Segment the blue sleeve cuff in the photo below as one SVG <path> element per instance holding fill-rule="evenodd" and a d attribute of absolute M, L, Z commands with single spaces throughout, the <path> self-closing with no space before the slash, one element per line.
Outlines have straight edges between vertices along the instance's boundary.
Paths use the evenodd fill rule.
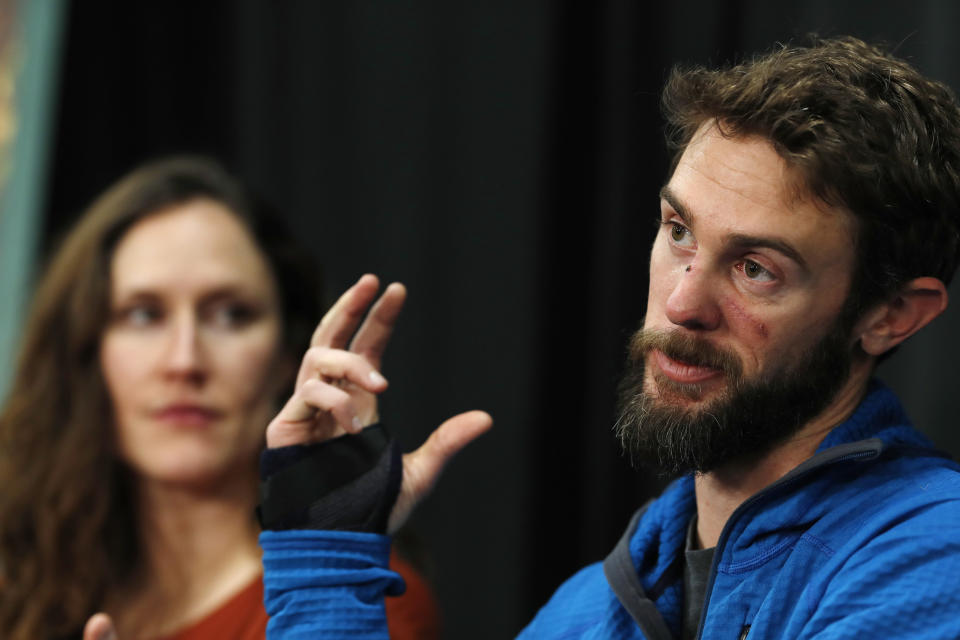
<path fill-rule="evenodd" d="M 385 535 L 360 532 L 309 530 L 263 531 L 259 540 L 263 551 L 264 579 L 264 604 L 270 619 L 267 630 L 267 639 L 315 638 L 388 639 L 383 599 L 384 595 L 401 595 L 405 589 L 403 579 L 389 568 L 391 538 Z"/>

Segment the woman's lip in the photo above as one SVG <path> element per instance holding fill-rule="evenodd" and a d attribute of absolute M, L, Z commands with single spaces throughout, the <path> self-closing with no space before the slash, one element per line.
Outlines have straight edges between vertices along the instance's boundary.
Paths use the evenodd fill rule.
<path fill-rule="evenodd" d="M 693 384 L 702 382 L 722 374 L 721 370 L 709 367 L 698 366 L 692 365 L 675 360 L 669 357 L 659 350 L 653 350 L 653 355 L 659 368 L 666 377 L 678 383 L 687 384 Z"/>
<path fill-rule="evenodd" d="M 223 413 L 218 410 L 207 407 L 195 405 L 171 405 L 154 412 L 154 417 L 161 421 L 177 424 L 188 425 L 205 425 L 218 419 Z"/>

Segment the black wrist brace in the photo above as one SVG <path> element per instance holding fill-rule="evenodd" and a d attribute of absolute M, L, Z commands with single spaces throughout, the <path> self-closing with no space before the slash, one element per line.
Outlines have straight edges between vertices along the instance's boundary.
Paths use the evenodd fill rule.
<path fill-rule="evenodd" d="M 262 529 L 274 530 L 297 529 L 345 530 L 379 533 L 386 533 L 388 519 L 397 498 L 402 480 L 402 459 L 398 445 L 381 424 L 366 428 L 356 435 L 344 435 L 321 443 L 266 449 L 261 455 L 260 505 L 256 510 Z"/>

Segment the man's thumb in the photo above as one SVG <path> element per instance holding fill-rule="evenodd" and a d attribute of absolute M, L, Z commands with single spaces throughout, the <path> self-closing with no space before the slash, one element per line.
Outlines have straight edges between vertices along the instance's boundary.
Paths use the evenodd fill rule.
<path fill-rule="evenodd" d="M 415 505 L 429 493 L 447 462 L 458 452 L 470 442 L 491 428 L 492 422 L 490 415 L 482 411 L 470 411 L 453 417 L 441 424 L 420 448 L 403 456 L 403 478 L 402 485 L 395 509 L 391 515 L 388 529 L 393 532 L 405 521 Z"/>

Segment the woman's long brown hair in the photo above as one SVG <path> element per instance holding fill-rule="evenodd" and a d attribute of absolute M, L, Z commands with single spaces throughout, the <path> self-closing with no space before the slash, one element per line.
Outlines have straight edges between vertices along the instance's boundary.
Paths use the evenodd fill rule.
<path fill-rule="evenodd" d="M 221 167 L 203 158 L 180 157 L 153 163 L 128 174 L 93 203 L 53 257 L 36 290 L 23 335 L 16 370 L 6 404 L 0 411 L 0 635 L 5 640 L 32 640 L 77 637 L 89 616 L 98 611 L 108 590 L 125 579 L 139 565 L 140 553 L 129 471 L 112 453 L 112 408 L 99 363 L 99 343 L 109 315 L 110 263 L 115 245 L 132 224 L 156 211 L 197 198 L 210 198 L 223 204 L 247 225 L 274 271 L 282 304 L 285 352 L 299 358 L 319 313 L 317 273 L 279 219 L 266 213 Z"/>

